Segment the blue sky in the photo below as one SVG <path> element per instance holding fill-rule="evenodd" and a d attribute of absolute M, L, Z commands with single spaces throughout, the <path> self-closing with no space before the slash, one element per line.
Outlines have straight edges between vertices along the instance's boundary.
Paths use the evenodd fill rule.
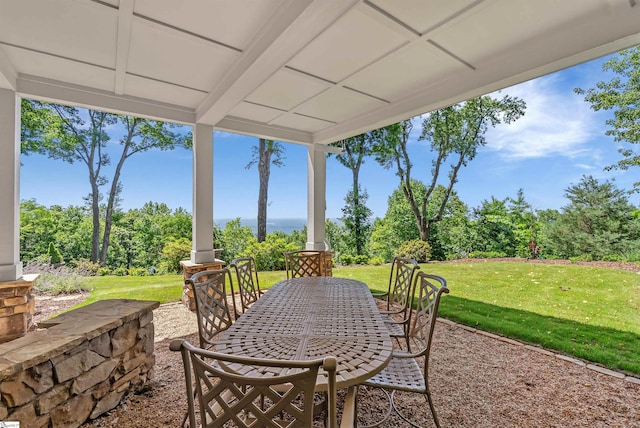
<path fill-rule="evenodd" d="M 508 88 L 495 95 L 510 94 L 524 99 L 527 105 L 525 116 L 513 124 L 491 129 L 487 135 L 488 143 L 460 174 L 455 189 L 462 200 L 472 209 L 493 196 L 499 199 L 515 196 L 518 189 L 522 187 L 526 199 L 536 209 L 558 209 L 567 204 L 564 194 L 566 188 L 579 182 L 583 175 L 589 174 L 601 180 L 614 179 L 619 188 L 630 189 L 636 180 L 636 170 L 605 172 L 603 168 L 619 160 L 618 144 L 604 134 L 610 112 L 595 112 L 572 89 L 593 87 L 596 82 L 611 77 L 602 71 L 603 58 Z M 169 152 L 153 151 L 133 156 L 126 162 L 121 179 L 123 187 L 121 206 L 124 210 L 141 207 L 146 201 L 165 202 L 171 209 L 180 207 L 192 211 L 192 155 L 190 150 L 179 149 Z M 214 133 L 214 220 L 239 217 L 255 219 L 257 211 L 258 177 L 257 168 L 244 169 L 251 158 L 251 147 L 257 144 L 257 138 L 218 132 Z M 21 199 L 35 199 L 42 205 L 83 205 L 83 199 L 89 192 L 88 174 L 84 165 L 70 164 L 40 156 L 22 156 L 21 181 Z M 285 143 L 286 157 L 284 167 L 272 167 L 269 193 L 268 218 L 306 218 L 307 166 L 307 150 L 305 146 Z M 385 170 L 372 159 L 367 159 L 361 171 L 360 182 L 369 194 L 368 205 L 376 217 L 383 217 L 387 207 L 387 199 L 400 182 L 393 171 Z M 327 218 L 339 218 L 351 181 L 351 172 L 332 157 L 327 160 Z M 415 118 L 414 135 L 410 145 L 414 178 L 427 182 L 430 178 L 431 156 L 428 144 L 416 139 L 420 132 L 420 118 Z M 640 198 L 636 194 L 629 199 L 633 204 L 640 205 Z"/>

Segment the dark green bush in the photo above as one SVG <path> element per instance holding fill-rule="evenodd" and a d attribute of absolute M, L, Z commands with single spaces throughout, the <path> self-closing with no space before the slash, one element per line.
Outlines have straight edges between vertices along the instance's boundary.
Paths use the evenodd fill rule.
<path fill-rule="evenodd" d="M 502 252 L 494 251 L 474 251 L 469 254 L 469 258 L 487 259 L 496 258 L 503 258 L 507 257 L 507 254 Z"/>

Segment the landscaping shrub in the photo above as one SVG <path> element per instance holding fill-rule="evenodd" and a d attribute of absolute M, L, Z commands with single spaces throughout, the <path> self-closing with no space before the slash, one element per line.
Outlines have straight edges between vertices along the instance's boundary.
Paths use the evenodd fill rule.
<path fill-rule="evenodd" d="M 474 251 L 469 254 L 469 258 L 487 259 L 496 258 L 503 258 L 507 257 L 507 254 L 503 252 L 493 251 Z"/>
<path fill-rule="evenodd" d="M 94 263 L 87 259 L 81 259 L 79 260 L 74 260 L 70 263 L 73 267 L 76 273 L 82 276 L 97 276 L 99 269 L 101 269 L 99 263 Z"/>
<path fill-rule="evenodd" d="M 371 257 L 368 261 L 368 264 L 377 266 L 380 265 L 384 264 L 385 262 L 383 258 L 378 256 L 373 256 L 375 257 Z"/>
<path fill-rule="evenodd" d="M 401 257 L 414 259 L 418 262 L 428 262 L 431 258 L 431 247 L 429 243 L 420 239 L 404 241 L 396 251 L 396 256 Z"/>
<path fill-rule="evenodd" d="M 255 259 L 258 271 L 263 271 L 284 270 L 285 266 L 284 251 L 295 251 L 299 249 L 296 244 L 287 241 L 283 238 L 273 234 L 268 234 L 265 241 L 259 243 L 254 241 L 246 249 L 246 255 L 251 256 Z"/>
<path fill-rule="evenodd" d="M 129 268 L 128 271 L 128 275 L 131 276 L 147 276 L 148 274 L 148 270 L 142 267 L 135 267 L 133 268 Z"/>
<path fill-rule="evenodd" d="M 90 290 L 91 288 L 85 277 L 78 274 L 71 268 L 64 266 L 54 266 L 50 264 L 36 261 L 32 261 L 27 264 L 23 270 L 25 274 L 40 274 L 33 287 L 37 293 L 43 293 L 55 295 L 62 294 L 71 294 Z"/>
<path fill-rule="evenodd" d="M 171 238 L 167 243 L 162 250 L 161 261 L 161 268 L 171 273 L 179 273 L 182 269 L 180 265 L 180 261 L 190 259 L 190 254 L 192 246 L 190 240 L 183 238 L 175 239 Z"/>

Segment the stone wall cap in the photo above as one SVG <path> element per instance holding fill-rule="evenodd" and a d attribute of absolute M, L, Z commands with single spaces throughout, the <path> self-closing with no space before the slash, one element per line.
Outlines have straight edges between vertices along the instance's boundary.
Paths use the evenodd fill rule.
<path fill-rule="evenodd" d="M 159 302 L 124 299 L 112 299 L 99 301 L 83 307 L 69 311 L 45 322 L 39 323 L 39 327 L 45 325 L 49 328 L 33 332 L 12 341 L 0 344 L 0 380 L 21 370 L 25 370 L 80 345 L 83 341 L 92 339 L 103 333 L 142 316 L 159 307 Z"/>
<path fill-rule="evenodd" d="M 223 265 L 227 263 L 226 262 L 220 259 L 215 259 L 214 261 L 202 263 L 195 263 L 190 260 L 186 260 L 180 261 L 180 265 L 184 268 L 185 267 L 190 267 L 213 266 Z"/>
<path fill-rule="evenodd" d="M 15 280 L 4 281 L 0 281 L 0 289 L 9 288 L 29 286 L 33 285 L 33 284 L 40 275 L 38 274 L 26 274 L 21 277 Z"/>

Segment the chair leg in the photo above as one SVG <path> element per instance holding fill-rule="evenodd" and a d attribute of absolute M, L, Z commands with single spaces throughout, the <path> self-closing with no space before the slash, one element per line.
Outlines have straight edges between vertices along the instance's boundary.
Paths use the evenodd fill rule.
<path fill-rule="evenodd" d="M 427 386 L 426 392 L 426 396 L 435 424 L 437 428 L 440 428 L 440 425 L 436 410 L 432 400 L 432 398 L 428 387 Z"/>
<path fill-rule="evenodd" d="M 356 425 L 360 428 L 371 428 L 379 426 L 388 420 L 394 408 L 393 405 L 392 397 L 386 389 L 380 388 L 375 388 L 384 392 L 387 397 L 389 404 L 386 415 L 379 421 L 369 425 Z M 357 412 L 354 417 L 356 424 L 357 424 Z M 356 410 L 358 407 L 356 401 Z"/>

